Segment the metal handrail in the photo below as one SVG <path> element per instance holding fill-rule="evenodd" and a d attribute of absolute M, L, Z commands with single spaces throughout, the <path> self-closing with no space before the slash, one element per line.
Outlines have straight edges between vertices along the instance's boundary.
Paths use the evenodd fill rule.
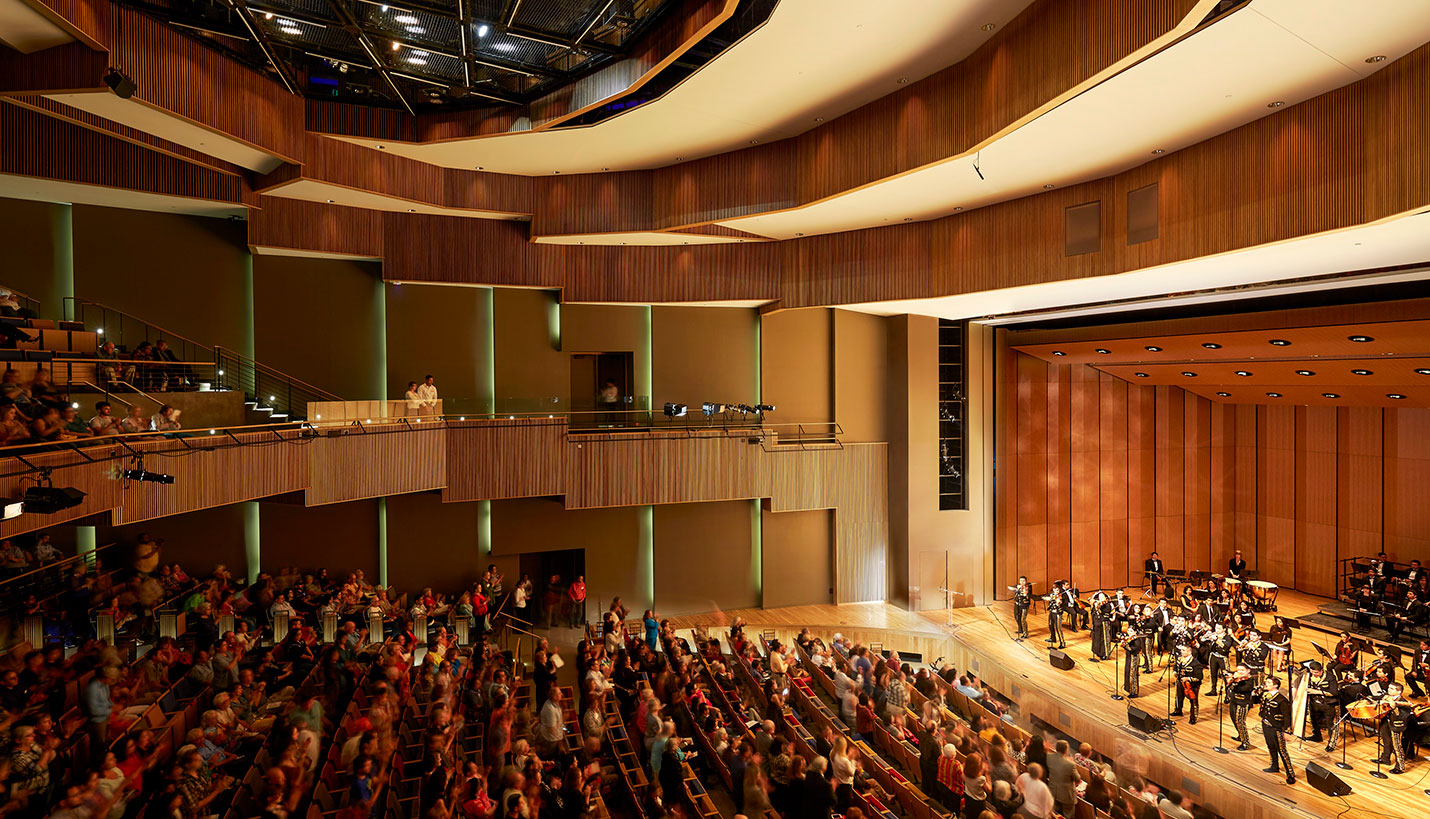
<path fill-rule="evenodd" d="M 95 307 L 107 314 L 112 313 L 123 319 L 127 319 L 138 324 L 156 331 L 159 338 L 166 340 L 177 340 L 200 350 L 214 351 L 215 347 L 195 341 L 184 336 L 125 312 L 94 301 L 71 296 L 63 298 L 64 308 L 64 314 L 70 320 L 82 321 L 78 316 L 82 313 L 76 307 L 86 305 Z"/>
<path fill-rule="evenodd" d="M 292 383 L 303 387 L 325 400 L 336 401 L 343 401 L 344 399 L 332 393 L 288 375 L 240 353 L 215 345 L 216 361 L 220 355 L 225 355 L 252 366 L 255 372 L 262 371 L 268 375 L 286 380 Z"/>
<path fill-rule="evenodd" d="M 23 302 L 25 308 L 30 309 L 37 317 L 39 314 L 39 309 L 41 304 L 40 300 L 30 295 L 8 285 L 0 284 L 0 287 L 7 291 L 19 301 Z"/>
<path fill-rule="evenodd" d="M 115 543 L 110 543 L 98 547 L 93 551 L 65 558 L 50 564 L 42 566 L 0 581 L 0 600 L 10 597 L 7 593 L 12 585 L 43 572 L 53 571 L 57 569 L 68 567 L 81 560 L 89 560 L 103 550 L 108 549 L 119 544 Z"/>

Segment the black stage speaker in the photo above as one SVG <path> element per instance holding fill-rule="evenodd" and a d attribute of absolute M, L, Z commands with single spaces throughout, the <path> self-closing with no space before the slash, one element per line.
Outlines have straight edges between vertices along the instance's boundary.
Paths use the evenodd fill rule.
<path fill-rule="evenodd" d="M 1050 649 L 1049 660 L 1052 666 L 1061 670 L 1072 670 L 1075 664 L 1072 658 L 1063 651 L 1058 649 Z"/>
<path fill-rule="evenodd" d="M 1162 730 L 1164 723 L 1162 719 L 1153 716 L 1137 706 L 1129 704 L 1127 710 L 1127 718 L 1130 726 L 1145 733 L 1152 734 Z"/>
<path fill-rule="evenodd" d="M 1352 793 L 1352 788 L 1334 773 L 1315 762 L 1308 762 L 1305 769 L 1306 777 L 1310 784 L 1319 791 L 1329 796 L 1338 797 Z"/>

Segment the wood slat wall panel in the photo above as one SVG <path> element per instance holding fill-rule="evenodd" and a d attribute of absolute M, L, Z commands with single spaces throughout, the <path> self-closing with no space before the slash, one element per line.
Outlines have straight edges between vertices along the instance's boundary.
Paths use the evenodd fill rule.
<path fill-rule="evenodd" d="M 994 587 L 997 600 L 1009 597 L 1006 587 L 1015 584 L 1017 577 L 1025 570 L 1017 555 L 1017 527 L 1016 492 L 1008 490 L 1018 485 L 1016 449 L 1019 444 L 1019 426 L 1006 420 L 1017 418 L 1017 401 L 1019 393 L 1019 354 L 1009 348 L 1007 329 L 995 329 L 997 388 L 995 392 L 995 481 L 994 504 L 995 512 Z"/>
<path fill-rule="evenodd" d="M 1175 387 L 1157 386 L 1155 403 L 1156 431 L 1156 549 L 1168 568 L 1186 568 L 1184 561 L 1185 512 L 1184 508 L 1185 482 L 1184 462 L 1185 456 L 1184 422 L 1185 418 L 1183 391 Z"/>
<path fill-rule="evenodd" d="M 313 440 L 308 446 L 309 484 L 304 501 L 309 506 L 441 489 L 446 485 L 448 472 L 447 446 L 449 432 L 436 425 L 428 424 L 409 431 L 395 432 L 387 431 L 348 435 L 341 439 L 321 437 Z"/>
<path fill-rule="evenodd" d="M 121 504 L 121 485 L 110 471 L 100 468 L 62 469 L 53 473 L 54 485 L 58 487 L 73 487 L 87 494 L 82 503 L 70 509 L 46 515 L 31 513 L 0 522 L 0 537 L 9 537 L 111 510 Z M 34 485 L 32 481 L 22 477 L 0 478 L 0 495 L 8 499 L 20 499 L 27 487 Z M 74 457 L 66 453 L 26 456 L 35 466 L 46 467 L 65 465 L 73 462 Z M 3 472 L 23 472 L 24 465 L 12 460 L 3 460 Z M 103 457 L 97 451 L 94 457 Z M 106 448 L 104 455 L 111 454 Z"/>
<path fill-rule="evenodd" d="M 1047 366 L 1043 361 L 1030 362 L 1021 354 L 1017 358 L 1018 376 L 1018 435 L 1015 457 L 1017 462 L 1016 473 L 1018 482 L 1015 497 L 1017 563 L 1020 573 L 1026 574 L 1035 588 L 1045 589 L 1048 583 L 1059 578 L 1051 576 L 1046 514 L 1047 500 Z"/>
<path fill-rule="evenodd" d="M 66 30 L 93 49 L 100 50 L 107 48 L 109 43 L 109 3 L 104 0 L 32 0 L 32 5 L 37 5 L 48 9 L 50 13 L 45 16 L 56 18 Z"/>
<path fill-rule="evenodd" d="M 1395 415 L 1380 408 L 1366 407 L 1351 407 L 1338 410 L 1337 441 L 1337 559 L 1377 554 L 1383 547 L 1383 502 L 1384 458 L 1383 447 L 1386 433 L 1382 421 L 1385 415 Z"/>
<path fill-rule="evenodd" d="M 1297 589 L 1324 596 L 1335 596 L 1337 589 L 1337 409 L 1333 407 L 1297 407 L 1296 412 L 1296 544 L 1295 581 Z"/>
<path fill-rule="evenodd" d="M 376 211 L 267 196 L 260 198 L 261 208 L 251 211 L 248 223 L 249 245 L 256 247 L 285 248 L 375 258 L 383 258 L 385 235 L 383 213 Z"/>
<path fill-rule="evenodd" d="M 1072 369 L 1070 413 L 1066 418 L 1071 430 L 1069 440 L 1071 468 L 1071 540 L 1049 555 L 1049 580 L 1071 580 L 1081 588 L 1098 588 L 1100 578 L 1097 570 L 1100 554 L 1101 485 L 1099 479 L 1100 445 L 1100 387 L 1097 373 L 1085 367 L 1076 367 Z M 1050 519 L 1049 524 L 1062 523 Z"/>
<path fill-rule="evenodd" d="M 291 433 L 284 433 L 283 440 L 269 433 L 238 433 L 239 439 L 252 445 L 194 452 L 173 441 L 147 442 L 133 445 L 147 453 L 145 467 L 151 471 L 168 473 L 175 477 L 175 484 L 135 483 L 123 488 L 112 514 L 113 523 L 119 525 L 302 490 L 308 486 L 308 458 L 306 446 Z M 115 467 L 111 464 L 80 467 L 65 471 L 64 480 L 69 480 L 72 473 Z M 195 445 L 206 443 L 200 438 Z"/>
<path fill-rule="evenodd" d="M 1129 559 L 1129 463 L 1128 384 L 1121 380 L 1099 373 L 1099 391 L 1100 397 L 1099 418 L 1101 531 L 1099 553 L 1096 561 L 1087 569 L 1100 588 L 1118 588 L 1127 582 Z"/>
<path fill-rule="evenodd" d="M 1127 386 L 1128 468 L 1127 474 L 1128 522 L 1128 549 L 1126 583 L 1142 583 L 1144 560 L 1156 546 L 1156 500 L 1155 479 L 1156 469 L 1155 388 L 1132 384 Z"/>
<path fill-rule="evenodd" d="M 1430 559 L 1430 504 L 1425 503 L 1425 488 L 1430 485 L 1430 410 L 1422 409 L 1386 410 L 1384 446 L 1384 550 L 1395 560 Z"/>
<path fill-rule="evenodd" d="M 1210 406 L 1209 498 L 1208 502 L 1209 522 L 1209 548 L 1208 567 L 1216 572 L 1228 564 L 1235 549 L 1235 505 L 1234 490 L 1236 478 L 1235 433 L 1235 405 L 1217 403 Z"/>
<path fill-rule="evenodd" d="M 1234 426 L 1234 457 L 1235 485 L 1233 489 L 1235 550 L 1241 551 L 1249 569 L 1260 571 L 1257 517 L 1259 464 L 1257 454 L 1259 446 L 1257 416 L 1257 407 L 1249 405 L 1237 405 L 1235 409 Z"/>
<path fill-rule="evenodd" d="M 1074 488 L 1085 478 L 1087 465 L 1072 447 L 1072 435 L 1075 416 L 1073 406 L 1074 385 L 1071 380 L 1073 369 L 1065 366 L 1048 366 L 1045 456 L 1047 465 L 1045 485 L 1046 491 L 1047 548 L 1048 580 L 1069 579 L 1073 560 L 1074 530 L 1083 530 L 1073 508 Z"/>
<path fill-rule="evenodd" d="M 566 487 L 566 423 L 564 419 L 499 419 L 495 421 L 449 422 L 446 462 L 447 484 L 443 492 L 443 502 L 550 496 L 564 494 Z"/>
<path fill-rule="evenodd" d="M 1257 512 L 1258 518 L 1259 571 L 1262 579 L 1282 585 L 1294 586 L 1296 561 L 1295 546 L 1295 483 L 1296 469 L 1295 436 L 1295 408 L 1290 406 L 1259 406 L 1258 411 L 1258 475 L 1260 480 Z"/>
<path fill-rule="evenodd" d="M 1183 392 L 1184 407 L 1183 428 L 1184 451 L 1183 462 L 1184 564 L 1190 568 L 1211 566 L 1210 517 L 1211 474 L 1210 469 L 1211 447 L 1211 405 L 1209 401 L 1194 394 Z"/>
<path fill-rule="evenodd" d="M 61 120 L 15 104 L 0 104 L 0 146 L 26 146 L 23 151 L 12 147 L 0 152 L 0 173 L 56 180 L 206 200 L 237 205 L 244 203 L 244 183 L 241 177 L 152 150 L 115 136 Z"/>

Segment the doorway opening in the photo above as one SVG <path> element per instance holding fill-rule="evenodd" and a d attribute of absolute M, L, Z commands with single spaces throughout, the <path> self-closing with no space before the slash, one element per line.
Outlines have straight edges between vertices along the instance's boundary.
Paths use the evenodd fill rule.
<path fill-rule="evenodd" d="M 635 418 L 627 413 L 632 409 L 634 355 L 630 352 L 601 352 L 597 353 L 572 353 L 570 367 L 570 408 L 574 414 L 570 421 L 571 428 L 621 427 L 635 424 Z"/>

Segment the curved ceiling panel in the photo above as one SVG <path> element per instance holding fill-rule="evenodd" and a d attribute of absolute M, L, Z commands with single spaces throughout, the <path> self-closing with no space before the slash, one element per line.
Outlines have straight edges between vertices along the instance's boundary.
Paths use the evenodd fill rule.
<path fill-rule="evenodd" d="M 658 100 L 590 127 L 417 144 L 348 137 L 344 139 L 443 166 L 534 175 L 653 168 L 748 146 L 752 140 L 767 142 L 797 135 L 965 58 L 1028 5 L 1032 0 L 947 0 L 943 2 L 842 0 L 783 0 L 767 22 Z"/>

